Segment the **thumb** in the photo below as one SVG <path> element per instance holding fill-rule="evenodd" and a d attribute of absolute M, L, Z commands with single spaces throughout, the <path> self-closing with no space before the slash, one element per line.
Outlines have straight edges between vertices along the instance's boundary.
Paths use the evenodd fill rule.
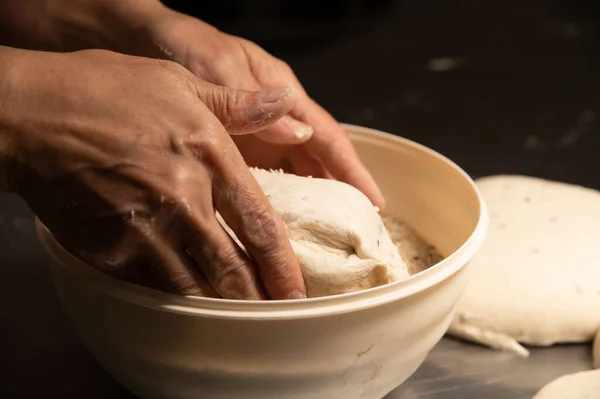
<path fill-rule="evenodd" d="M 299 97 L 299 92 L 294 88 L 289 86 L 262 91 L 252 91 L 238 90 L 206 83 L 198 87 L 198 97 L 217 117 L 230 134 L 235 135 L 253 133 L 261 130 L 277 121 L 294 107 Z"/>

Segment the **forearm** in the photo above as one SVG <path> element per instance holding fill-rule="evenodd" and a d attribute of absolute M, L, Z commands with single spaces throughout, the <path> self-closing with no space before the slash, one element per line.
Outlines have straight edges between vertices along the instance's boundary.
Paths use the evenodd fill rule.
<path fill-rule="evenodd" d="M 64 52 L 90 48 L 100 48 L 129 53 L 132 39 L 137 35 L 143 34 L 142 30 L 150 21 L 168 10 L 157 0 L 0 0 L 0 44 L 23 48 Z"/>

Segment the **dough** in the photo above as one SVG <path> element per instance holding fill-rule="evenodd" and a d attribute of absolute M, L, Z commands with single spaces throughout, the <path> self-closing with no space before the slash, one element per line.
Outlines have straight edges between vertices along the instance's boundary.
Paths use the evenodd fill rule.
<path fill-rule="evenodd" d="M 542 388 L 532 399 L 600 399 L 600 370 L 590 370 L 560 377 Z"/>
<path fill-rule="evenodd" d="M 434 246 L 430 245 L 422 238 L 406 223 L 393 217 L 383 215 L 382 220 L 389 234 L 392 241 L 396 246 L 400 254 L 405 262 L 410 275 L 413 275 L 425 270 L 441 261 L 443 258 Z"/>
<path fill-rule="evenodd" d="M 449 334 L 499 349 L 511 350 L 527 357 L 528 351 L 518 343 L 544 346 L 556 343 L 591 341 L 600 327 L 600 260 L 597 249 L 600 245 L 600 192 L 563 183 L 522 176 L 495 176 L 477 180 L 477 183 L 487 204 L 490 222 L 488 235 L 481 249 L 471 262 L 472 275 L 465 292 L 458 303 Z"/>
<path fill-rule="evenodd" d="M 400 280 L 409 276 L 407 267 L 385 228 L 377 211 L 368 198 L 354 187 L 338 181 L 297 176 L 280 172 L 252 168 L 252 173 L 268 197 L 276 212 L 282 217 L 294 251 L 299 261 L 307 288 L 307 297 L 318 297 L 362 290 Z M 229 233 L 235 237 L 232 231 L 226 227 Z"/>
<path fill-rule="evenodd" d="M 594 366 L 596 369 L 600 369 L 600 330 L 599 330 L 596 336 L 594 341 L 593 352 L 593 358 Z"/>

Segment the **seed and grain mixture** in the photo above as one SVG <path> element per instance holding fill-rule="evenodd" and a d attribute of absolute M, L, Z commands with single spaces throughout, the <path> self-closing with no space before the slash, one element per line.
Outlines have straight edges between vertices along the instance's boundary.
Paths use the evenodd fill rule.
<path fill-rule="evenodd" d="M 411 276 L 434 265 L 443 259 L 441 255 L 434 246 L 430 245 L 424 240 L 406 223 L 393 217 L 383 215 L 382 220 L 393 242 L 397 247 L 399 252 L 406 264 Z"/>

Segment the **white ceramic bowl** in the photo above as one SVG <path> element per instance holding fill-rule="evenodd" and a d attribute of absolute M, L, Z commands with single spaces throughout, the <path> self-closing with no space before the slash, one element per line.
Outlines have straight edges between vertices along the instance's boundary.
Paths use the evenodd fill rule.
<path fill-rule="evenodd" d="M 64 250 L 41 224 L 37 225 L 40 238 L 52 258 L 52 270 L 56 288 L 71 322 L 90 351 L 116 379 L 138 396 L 147 399 L 199 399 L 329 398 L 360 399 L 381 398 L 398 386 L 416 370 L 447 329 L 456 303 L 467 282 L 468 270 L 465 266 L 478 249 L 486 233 L 487 219 L 484 204 L 472 180 L 457 166 L 435 152 L 413 142 L 366 128 L 345 125 L 361 157 L 381 186 L 387 201 L 387 212 L 405 220 L 447 257 L 442 262 L 406 280 L 361 292 L 299 301 L 235 301 L 170 295 L 117 281 L 80 262 Z"/>

